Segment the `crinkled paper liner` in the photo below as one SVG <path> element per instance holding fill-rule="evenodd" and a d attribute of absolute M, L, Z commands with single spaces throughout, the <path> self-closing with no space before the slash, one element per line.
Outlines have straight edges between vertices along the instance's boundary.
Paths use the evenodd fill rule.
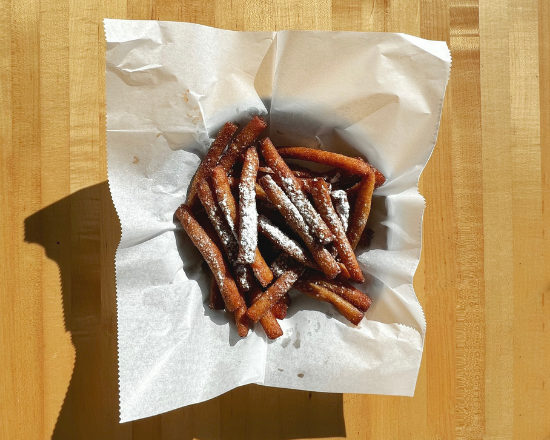
<path fill-rule="evenodd" d="M 121 422 L 139 419 L 212 398 L 241 385 L 252 383 L 310 391 L 413 395 L 422 354 L 426 324 L 424 314 L 413 289 L 412 280 L 420 258 L 424 199 L 418 192 L 418 179 L 435 146 L 446 85 L 450 74 L 451 57 L 446 45 L 401 34 L 342 33 L 291 31 L 263 33 L 225 31 L 187 23 L 105 20 L 107 47 L 107 120 L 109 185 L 123 234 L 116 256 L 120 406 Z M 305 145 L 365 156 L 387 176 L 389 181 L 375 192 L 369 226 L 376 232 L 370 251 L 361 250 L 357 257 L 369 281 L 365 286 L 375 302 L 358 328 L 351 326 L 328 304 L 294 294 L 288 318 L 280 322 L 285 334 L 276 341 L 268 341 L 259 325 L 246 339 L 239 340 L 231 316 L 207 309 L 208 279 L 202 260 L 171 215 L 184 199 L 190 179 L 210 142 L 226 119 L 244 123 L 253 114 L 265 114 L 270 123 L 267 133 L 277 145 Z M 393 117 L 380 117 L 396 115 L 405 133 L 397 131 L 397 140 L 413 138 L 404 148 L 408 164 L 396 160 Z M 414 132 L 418 123 L 433 123 L 432 135 Z M 402 87 L 394 93 L 392 85 L 410 83 L 412 91 Z M 310 82 L 302 81 L 304 68 L 311 69 Z M 370 75 L 362 61 L 379 72 Z M 353 119 L 360 112 L 366 115 L 363 119 Z"/>

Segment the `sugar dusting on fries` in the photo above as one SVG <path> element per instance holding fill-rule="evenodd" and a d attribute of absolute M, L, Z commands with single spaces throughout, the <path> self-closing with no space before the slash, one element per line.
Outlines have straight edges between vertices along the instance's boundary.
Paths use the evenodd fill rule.
<path fill-rule="evenodd" d="M 209 307 L 215 310 L 225 309 L 234 313 L 238 335 L 245 337 L 253 323 L 259 322 L 269 339 L 276 339 L 284 333 L 277 321 L 285 318 L 290 304 L 289 290 L 293 288 L 313 298 L 330 303 L 355 326 L 359 323 L 372 303 L 371 299 L 346 281 L 365 282 L 353 251 L 365 233 L 374 188 L 384 183 L 385 177 L 366 161 L 329 152 L 297 147 L 276 148 L 268 137 L 258 140 L 267 125 L 261 117 L 255 116 L 239 133 L 236 125 L 229 122 L 223 126 L 193 179 L 187 202 L 179 207 L 176 214 L 190 238 L 210 267 L 213 277 L 210 293 Z M 332 170 L 321 173 L 293 164 L 287 164 L 284 158 L 293 158 L 331 166 Z M 258 214 L 258 206 L 270 213 L 283 220 L 271 220 L 271 215 Z M 259 242 L 258 232 L 269 239 Z M 265 259 L 273 261 L 270 267 Z"/>

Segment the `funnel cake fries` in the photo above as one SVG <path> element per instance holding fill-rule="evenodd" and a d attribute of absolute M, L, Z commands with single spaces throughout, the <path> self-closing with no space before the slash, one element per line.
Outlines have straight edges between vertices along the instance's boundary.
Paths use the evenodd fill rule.
<path fill-rule="evenodd" d="M 222 167 L 217 166 L 212 173 L 212 179 L 218 202 L 233 233 L 236 239 L 238 234 L 236 227 L 238 224 L 238 218 L 236 202 L 231 191 L 229 180 Z M 257 247 L 255 248 L 255 258 L 251 266 L 255 276 L 262 286 L 265 287 L 270 284 L 273 279 L 273 275 Z"/>
<path fill-rule="evenodd" d="M 242 173 L 239 185 L 240 219 L 239 244 L 239 251 L 237 261 L 241 263 L 248 264 L 253 263 L 255 259 L 255 251 L 257 247 L 257 218 L 255 186 L 259 162 L 258 154 L 254 147 L 250 147 L 246 152 Z"/>
<path fill-rule="evenodd" d="M 347 196 L 346 192 L 343 190 L 336 190 L 332 191 L 331 195 L 334 207 L 342 223 L 343 228 L 346 233 L 348 227 L 350 211 L 350 205 Z"/>
<path fill-rule="evenodd" d="M 311 258 L 308 256 L 305 249 L 296 241 L 289 237 L 275 225 L 269 221 L 267 217 L 261 214 L 258 219 L 258 230 L 269 239 L 274 245 L 299 262 L 306 265 L 312 265 Z"/>
<path fill-rule="evenodd" d="M 362 284 L 365 280 L 358 263 L 353 250 L 347 238 L 341 221 L 332 204 L 330 193 L 329 186 L 323 179 L 317 179 L 314 184 L 313 193 L 314 202 L 322 217 L 331 230 L 335 237 L 335 246 L 342 261 L 348 270 L 352 280 Z"/>
<path fill-rule="evenodd" d="M 223 167 L 227 173 L 233 166 L 239 157 L 246 149 L 249 146 L 253 143 L 267 126 L 265 122 L 262 118 L 255 116 L 243 129 L 236 137 L 234 141 L 226 151 L 219 161 L 219 165 Z"/>
<path fill-rule="evenodd" d="M 276 148 L 268 137 L 256 141 L 268 124 L 256 115 L 238 134 L 236 125 L 229 122 L 224 125 L 195 175 L 188 193 L 187 203 L 177 208 L 176 215 L 193 243 L 202 254 L 213 274 L 208 305 L 213 310 L 226 310 L 233 313 L 238 334 L 246 338 L 253 323 L 259 322 L 270 340 L 282 336 L 283 331 L 278 321 L 284 319 L 291 304 L 289 292 L 292 288 L 308 296 L 331 304 L 354 325 L 358 325 L 373 302 L 369 297 L 345 280 L 361 283 L 365 281 L 354 251 L 368 232 L 366 228 L 374 189 L 385 182 L 385 177 L 365 160 L 302 147 Z M 303 160 L 332 167 L 326 171 L 314 171 L 301 164 L 286 163 L 284 158 Z"/>
<path fill-rule="evenodd" d="M 245 302 L 239 292 L 230 272 L 229 268 L 221 252 L 195 219 L 187 205 L 181 205 L 176 212 L 176 216 L 180 221 L 186 232 L 194 244 L 201 253 L 208 264 L 218 285 L 226 307 L 227 311 L 233 311 L 241 307 L 245 306 Z"/>
<path fill-rule="evenodd" d="M 244 306 L 234 311 L 235 321 L 236 325 L 238 334 L 242 337 L 246 337 L 248 333 L 250 327 L 249 322 L 247 315 L 247 308 L 248 307 Z"/>
<path fill-rule="evenodd" d="M 216 278 L 212 278 L 210 289 L 209 304 L 209 308 L 213 310 L 222 310 L 226 307 L 218 285 L 215 279 Z"/>
<path fill-rule="evenodd" d="M 286 271 L 263 293 L 259 297 L 256 302 L 254 302 L 247 312 L 248 315 L 253 322 L 257 322 L 262 317 L 289 291 L 292 286 L 298 279 L 303 271 L 303 268 L 298 268 L 294 267 Z"/>
<path fill-rule="evenodd" d="M 291 299 L 289 294 L 285 292 L 285 294 L 281 300 L 272 307 L 271 311 L 275 317 L 276 318 L 280 320 L 284 319 L 286 316 L 288 308 L 289 307 L 291 303 Z"/>
<path fill-rule="evenodd" d="M 370 212 L 373 192 L 375 185 L 375 177 L 372 173 L 363 178 L 357 197 L 354 210 L 350 220 L 347 236 L 353 250 L 355 250 L 365 229 Z"/>
<path fill-rule="evenodd" d="M 198 201 L 197 190 L 197 184 L 209 176 L 222 155 L 224 150 L 237 130 L 239 128 L 234 124 L 227 122 L 223 127 L 214 141 L 204 159 L 199 166 L 191 184 L 187 199 L 187 203 L 192 209 Z"/>
<path fill-rule="evenodd" d="M 198 192 L 199 198 L 205 209 L 207 214 L 219 237 L 226 252 L 229 261 L 234 268 L 237 283 L 243 291 L 247 291 L 252 288 L 251 279 L 250 268 L 237 262 L 237 255 L 238 247 L 237 242 L 224 219 L 220 209 L 217 205 L 214 198 L 213 188 L 208 180 L 203 180 L 198 186 Z"/>
<path fill-rule="evenodd" d="M 286 148 L 280 148 L 278 151 L 281 157 L 286 158 L 298 159 L 305 160 L 341 169 L 351 174 L 366 175 L 374 171 L 376 178 L 376 187 L 380 186 L 385 182 L 385 178 L 382 173 L 363 160 L 358 158 L 354 158 L 331 152 L 302 147 L 290 147 Z"/>
<path fill-rule="evenodd" d="M 300 236 L 312 254 L 313 257 L 328 278 L 332 279 L 336 277 L 340 271 L 338 264 L 327 250 L 320 242 L 316 241 L 310 233 L 308 228 L 303 218 L 297 209 L 270 176 L 266 175 L 260 180 L 260 184 L 266 193 L 268 197 L 285 218 L 294 231 Z"/>
<path fill-rule="evenodd" d="M 369 308 L 372 302 L 372 300 L 365 294 L 349 284 L 339 280 L 326 280 L 321 275 L 310 270 L 308 270 L 303 278 L 306 279 L 310 282 L 316 284 L 332 291 L 338 295 L 343 299 L 347 301 L 360 310 L 366 312 Z"/>
<path fill-rule="evenodd" d="M 357 308 L 332 291 L 320 285 L 310 282 L 300 280 L 293 285 L 297 290 L 305 294 L 321 301 L 328 302 L 334 305 L 341 314 L 354 325 L 358 325 L 365 315 Z"/>
<path fill-rule="evenodd" d="M 273 312 L 270 310 L 263 315 L 259 322 L 262 326 L 266 334 L 269 339 L 275 339 L 283 335 L 283 332 Z M 250 301 L 250 305 L 254 304 L 258 299 L 263 292 L 259 289 L 253 289 L 249 294 Z"/>
<path fill-rule="evenodd" d="M 313 235 L 324 245 L 330 243 L 334 238 L 331 232 L 317 211 L 313 207 L 302 190 L 302 185 L 299 179 L 293 173 L 281 157 L 268 137 L 260 141 L 262 154 L 266 161 L 277 176 L 280 184 L 305 221 Z"/>

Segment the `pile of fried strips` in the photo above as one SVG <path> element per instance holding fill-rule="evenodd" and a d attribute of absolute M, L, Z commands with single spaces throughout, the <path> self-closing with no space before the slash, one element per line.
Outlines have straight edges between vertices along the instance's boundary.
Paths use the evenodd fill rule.
<path fill-rule="evenodd" d="M 366 227 L 374 189 L 385 182 L 385 177 L 367 161 L 330 152 L 301 147 L 276 148 L 268 137 L 258 140 L 268 124 L 260 117 L 256 116 L 238 132 L 238 126 L 230 122 L 223 126 L 197 171 L 188 192 L 187 201 L 177 209 L 176 215 L 191 240 L 203 256 L 212 273 L 209 307 L 216 310 L 225 310 L 234 314 L 238 334 L 245 338 L 252 323 L 259 322 L 270 339 L 281 337 L 283 332 L 278 321 L 284 319 L 291 302 L 288 292 L 292 288 L 316 299 L 330 303 L 353 325 L 358 325 L 372 302 L 368 296 L 350 284 L 366 282 L 355 255 L 356 246 L 369 242 L 371 233 Z M 310 162 L 331 167 L 328 171 L 318 172 L 292 162 L 286 163 L 286 159 Z"/>

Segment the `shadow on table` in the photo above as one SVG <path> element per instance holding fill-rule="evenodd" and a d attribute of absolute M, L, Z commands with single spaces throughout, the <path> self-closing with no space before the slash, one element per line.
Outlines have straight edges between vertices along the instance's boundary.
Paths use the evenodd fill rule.
<path fill-rule="evenodd" d="M 29 216 L 25 221 L 25 238 L 27 242 L 39 244 L 45 248 L 47 256 L 59 265 L 65 326 L 70 333 L 77 354 L 72 377 L 52 436 L 54 440 L 77 439 L 127 439 L 131 438 L 166 439 L 243 439 L 247 438 L 278 439 L 329 437 L 345 437 L 342 394 L 330 394 L 261 387 L 252 385 L 234 390 L 213 400 L 133 423 L 119 424 L 116 325 L 116 306 L 114 258 L 120 235 L 120 227 L 106 181 L 79 191 Z"/>

